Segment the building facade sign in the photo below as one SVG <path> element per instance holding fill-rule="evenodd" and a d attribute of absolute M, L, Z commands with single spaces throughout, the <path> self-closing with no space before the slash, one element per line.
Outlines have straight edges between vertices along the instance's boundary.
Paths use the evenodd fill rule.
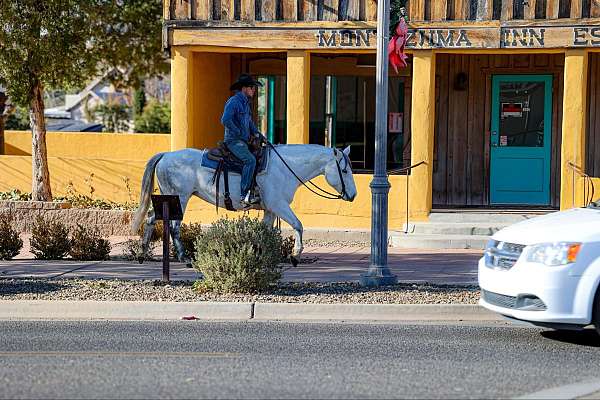
<path fill-rule="evenodd" d="M 561 26 L 550 24 L 545 26 L 541 25 L 529 26 L 489 26 L 425 27 L 414 27 L 409 30 L 406 48 L 411 49 L 480 49 L 517 48 L 569 48 L 600 47 L 600 25 L 581 25 Z M 371 27 L 328 29 L 300 29 L 276 27 L 263 27 L 265 28 L 235 29 L 222 28 L 216 29 L 173 29 L 169 45 L 198 45 L 280 49 L 338 49 L 342 50 L 361 49 L 376 49 L 377 30 Z"/>
<path fill-rule="evenodd" d="M 410 49 L 425 49 L 496 48 L 549 48 L 572 47 L 600 47 L 600 26 L 576 26 L 566 27 L 548 26 L 546 27 L 527 27 L 473 28 L 439 29 L 433 28 L 409 29 L 406 47 Z M 317 47 L 322 48 L 376 48 L 376 30 L 364 29 L 325 30 L 318 30 L 316 37 Z"/>

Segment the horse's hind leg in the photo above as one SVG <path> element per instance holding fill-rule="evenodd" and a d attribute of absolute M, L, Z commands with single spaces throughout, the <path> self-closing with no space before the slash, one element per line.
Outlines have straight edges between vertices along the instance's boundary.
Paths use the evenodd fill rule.
<path fill-rule="evenodd" d="M 142 255 L 137 259 L 141 264 L 148 253 L 148 248 L 155 226 L 156 221 L 154 212 L 152 209 L 149 213 L 148 217 L 144 226 L 142 246 Z"/>
<path fill-rule="evenodd" d="M 177 255 L 178 261 L 185 263 L 191 268 L 191 255 L 186 254 L 185 249 L 181 241 L 181 221 L 171 221 L 170 224 L 171 235 L 173 242 Z M 179 195 L 182 211 L 184 214 L 188 202 L 191 195 Z"/>

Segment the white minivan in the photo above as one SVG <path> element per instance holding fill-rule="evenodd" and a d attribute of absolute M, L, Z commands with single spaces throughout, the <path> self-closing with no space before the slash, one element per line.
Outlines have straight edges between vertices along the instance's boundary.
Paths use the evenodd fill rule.
<path fill-rule="evenodd" d="M 556 329 L 578 329 L 593 323 L 600 334 L 600 203 L 593 203 L 586 208 L 580 208 L 557 212 L 523 221 L 503 229 L 494 234 L 488 244 L 483 258 L 479 261 L 478 274 L 481 296 L 480 303 L 483 307 L 511 318 Z"/>

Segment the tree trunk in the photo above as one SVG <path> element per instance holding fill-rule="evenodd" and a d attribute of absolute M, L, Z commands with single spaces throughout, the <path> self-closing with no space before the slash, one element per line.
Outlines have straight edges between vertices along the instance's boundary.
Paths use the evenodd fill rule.
<path fill-rule="evenodd" d="M 43 88 L 41 83 L 37 82 L 33 88 L 32 98 L 30 106 L 30 123 L 32 131 L 32 200 L 41 201 L 51 201 L 52 199 L 47 158 L 46 135 L 46 128 L 44 115 Z"/>
<path fill-rule="evenodd" d="M 6 101 L 7 97 L 6 97 L 5 93 L 0 91 L 0 155 L 4 155 L 5 153 L 5 140 L 4 136 L 5 120 L 4 111 L 5 113 Z"/>

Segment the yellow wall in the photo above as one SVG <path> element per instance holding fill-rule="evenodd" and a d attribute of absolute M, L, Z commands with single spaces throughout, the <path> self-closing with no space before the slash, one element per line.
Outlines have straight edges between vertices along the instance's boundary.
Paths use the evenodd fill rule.
<path fill-rule="evenodd" d="M 141 179 L 146 160 L 117 160 L 86 158 L 50 157 L 48 159 L 52 192 L 54 196 L 66 196 L 68 184 L 72 184 L 78 194 L 91 195 L 95 198 L 119 202 L 138 201 Z M 18 189 L 24 192 L 31 192 L 31 156 L 0 156 L 0 191 L 6 191 Z M 131 197 L 125 186 L 128 178 L 131 189 Z M 90 193 L 93 187 L 94 193 Z"/>
<path fill-rule="evenodd" d="M 67 188 L 71 183 L 78 193 L 88 195 L 93 187 L 93 197 L 118 202 L 138 201 L 141 181 L 146 160 L 116 160 L 89 158 L 49 157 L 48 161 L 49 165 L 52 189 L 55 196 L 67 195 Z M 304 189 L 299 190 L 292 206 L 305 228 L 329 228 L 370 229 L 371 197 L 369 186 L 372 175 L 356 175 L 355 179 L 358 192 L 356 199 L 352 203 L 339 200 L 328 200 L 319 198 Z M 0 192 L 16 189 L 26 192 L 31 191 L 31 156 L 0 156 Z M 390 229 L 402 230 L 402 225 L 405 221 L 406 176 L 391 176 L 390 180 L 392 187 L 390 192 L 389 219 Z M 225 215 L 236 216 L 242 214 L 228 213 L 221 209 L 217 215 L 214 206 L 194 197 L 189 204 L 185 217 L 185 221 L 209 223 Z M 328 187 L 323 178 L 314 180 L 319 186 Z M 130 191 L 127 190 L 126 182 L 129 178 Z"/>
<path fill-rule="evenodd" d="M 320 198 L 302 188 L 297 192 L 292 208 L 303 224 L 305 228 L 328 228 L 371 229 L 371 194 L 369 186 L 373 175 L 354 175 L 358 194 L 353 203 L 340 200 L 328 200 Z M 406 176 L 390 176 L 391 188 L 389 196 L 389 229 L 394 230 L 401 230 L 405 221 L 406 205 Z M 214 206 L 198 199 L 194 199 L 189 203 L 185 221 L 199 221 L 203 223 L 209 223 L 218 218 Z M 321 176 L 313 181 L 324 188 L 330 188 Z M 226 212 L 220 208 L 218 216 L 234 216 L 239 214 Z"/>
<path fill-rule="evenodd" d="M 125 159 L 146 160 L 158 152 L 168 151 L 170 147 L 170 135 L 164 134 L 86 133 L 64 132 L 48 132 L 46 137 L 48 153 L 50 157 L 72 157 L 95 158 Z M 5 147 L 6 155 L 31 155 L 31 133 L 26 131 L 5 131 Z"/>

